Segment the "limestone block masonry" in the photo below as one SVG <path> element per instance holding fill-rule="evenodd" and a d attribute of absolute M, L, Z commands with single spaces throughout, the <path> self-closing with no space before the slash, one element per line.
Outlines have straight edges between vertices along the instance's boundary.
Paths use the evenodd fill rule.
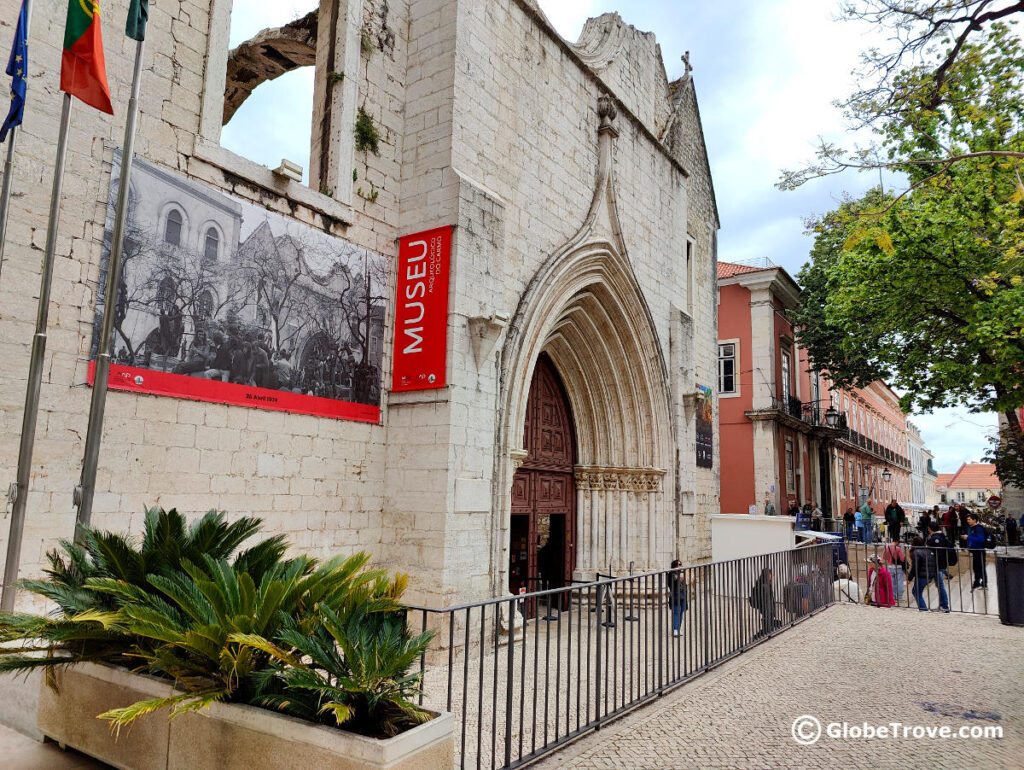
<path fill-rule="evenodd" d="M 398 236 L 453 225 L 446 388 L 389 395 L 395 269 L 390 270 L 378 425 L 121 392 L 108 396 L 93 519 L 98 528 L 139 532 L 144 504 L 158 504 L 192 513 L 214 508 L 264 518 L 268 531 L 285 533 L 297 548 L 321 556 L 367 549 L 381 565 L 411 574 L 410 601 L 440 605 L 508 592 L 512 482 L 524 450 L 525 407 L 535 362 L 544 353 L 558 371 L 571 409 L 578 467 L 571 569 L 590 578 L 594 569 L 663 568 L 676 556 L 688 564 L 710 558 L 709 514 L 719 512 L 718 408 L 714 398 L 715 450 L 712 469 L 695 466 L 696 385 L 717 386 L 716 239 L 719 225 L 691 71 L 670 84 L 654 37 L 609 14 L 587 22 L 579 47 L 560 38 L 531 0 L 324 0 L 303 44 L 317 47 L 311 186 L 291 181 L 221 147 L 231 0 L 181 0 L 151 4 L 136 153 L 153 164 L 384 256 L 394 265 Z M 47 551 L 74 532 L 72 492 L 80 473 L 89 397 L 86 378 L 112 162 L 122 135 L 135 44 L 121 35 L 127 0 L 111 0 L 103 5 L 108 73 L 116 112 L 112 118 L 75 104 L 52 296 L 51 319 L 20 575 L 39 575 Z M 14 190 L 0 289 L 0 486 L 14 479 L 61 95 L 57 88 L 64 20 L 63 6 L 37 3 L 32 23 L 29 98 L 11 182 Z M 353 126 L 361 108 L 380 133 L 377 152 L 358 148 Z M 10 40 L 18 0 L 0 0 L 1 40 Z M 0 554 L 6 546 L 10 507 L 0 521 Z"/>

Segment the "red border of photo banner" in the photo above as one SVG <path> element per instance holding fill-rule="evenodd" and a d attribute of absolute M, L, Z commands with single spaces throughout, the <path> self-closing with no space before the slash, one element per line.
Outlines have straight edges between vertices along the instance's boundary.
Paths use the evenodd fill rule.
<path fill-rule="evenodd" d="M 399 239 L 396 291 L 392 378 L 392 392 L 438 389 L 446 386 L 446 370 L 450 258 L 452 226 L 448 225 L 430 230 L 404 236 Z M 424 245 L 422 255 L 412 248 L 421 241 Z"/>
<path fill-rule="evenodd" d="M 380 407 L 266 388 L 260 388 L 143 368 L 121 365 L 111 363 L 108 385 L 111 390 L 142 393 L 291 413 L 334 418 L 367 423 L 380 423 Z M 93 386 L 95 379 L 95 361 L 90 361 L 88 371 L 88 383 Z"/>

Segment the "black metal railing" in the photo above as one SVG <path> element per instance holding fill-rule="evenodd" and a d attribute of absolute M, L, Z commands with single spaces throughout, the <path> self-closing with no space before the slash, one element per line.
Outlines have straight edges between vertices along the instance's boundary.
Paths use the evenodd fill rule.
<path fill-rule="evenodd" d="M 846 550 L 851 577 L 861 602 L 877 604 L 886 592 L 879 589 L 878 568 L 871 559 L 876 557 L 888 573 L 892 588 L 891 599 L 882 604 L 887 606 L 973 614 L 998 614 L 998 603 L 995 593 L 994 564 L 985 549 L 945 548 L 888 543 L 865 544 L 857 541 L 846 541 Z M 836 595 L 836 601 L 851 601 L 850 597 Z"/>
<path fill-rule="evenodd" d="M 747 558 L 630 576 L 612 577 L 543 591 L 444 608 L 408 607 L 408 623 L 413 630 L 433 628 L 438 631 L 430 651 L 420 660 L 424 679 L 421 702 L 428 707 L 456 714 L 456 765 L 461 768 L 509 768 L 521 766 L 715 666 L 832 603 L 837 551 L 831 545 L 821 545 Z M 767 588 L 755 588 L 764 569 L 773 574 Z"/>

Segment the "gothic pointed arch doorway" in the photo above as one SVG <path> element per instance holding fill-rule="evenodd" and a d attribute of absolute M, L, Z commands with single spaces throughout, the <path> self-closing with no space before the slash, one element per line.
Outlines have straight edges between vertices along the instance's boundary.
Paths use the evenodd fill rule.
<path fill-rule="evenodd" d="M 538 359 L 531 382 L 523 428 L 526 456 L 513 478 L 510 537 L 509 590 L 516 595 L 522 587 L 528 592 L 547 587 L 555 588 L 567 584 L 575 567 L 576 539 L 574 466 L 576 461 L 576 445 L 571 408 L 560 378 L 550 358 L 543 353 Z"/>

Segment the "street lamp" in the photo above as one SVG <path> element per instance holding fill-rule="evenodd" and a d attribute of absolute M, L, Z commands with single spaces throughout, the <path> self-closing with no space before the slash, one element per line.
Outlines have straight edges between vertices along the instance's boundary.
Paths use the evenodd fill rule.
<path fill-rule="evenodd" d="M 826 423 L 829 428 L 835 429 L 839 423 L 840 415 L 834 404 L 829 406 L 825 413 L 825 419 Z"/>

